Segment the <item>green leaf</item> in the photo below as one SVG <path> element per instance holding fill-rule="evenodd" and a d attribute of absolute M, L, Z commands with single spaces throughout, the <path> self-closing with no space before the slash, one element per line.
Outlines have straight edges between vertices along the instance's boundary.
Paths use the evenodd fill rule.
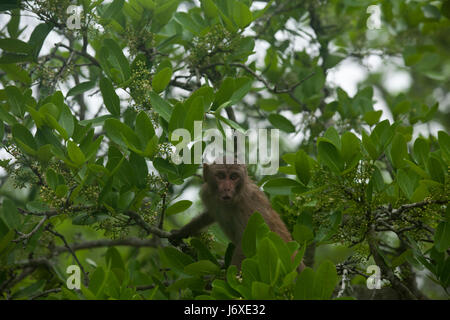
<path fill-rule="evenodd" d="M 45 124 L 49 126 L 51 128 L 56 130 L 64 140 L 68 140 L 69 137 L 67 132 L 66 131 L 51 114 L 47 113 L 45 113 L 44 116 L 44 120 Z"/>
<path fill-rule="evenodd" d="M 131 74 L 129 63 L 125 56 L 124 55 L 121 48 L 120 47 L 114 40 L 110 39 L 105 39 L 104 42 L 105 45 L 108 50 L 109 55 L 113 62 L 113 66 L 120 68 L 120 69 L 122 76 L 122 81 L 125 81 L 129 79 Z"/>
<path fill-rule="evenodd" d="M 308 243 L 314 239 L 314 235 L 312 230 L 307 226 L 303 224 L 297 223 L 294 227 L 294 229 L 292 235 L 295 240 L 299 243 L 301 244 L 306 242 L 307 243 Z"/>
<path fill-rule="evenodd" d="M 138 136 L 141 142 L 141 145 L 145 147 L 155 135 L 155 131 L 154 130 L 153 125 L 146 112 L 144 111 L 140 111 L 142 112 L 139 112 L 136 118 L 135 125 L 135 132 L 137 136 Z"/>
<path fill-rule="evenodd" d="M 125 270 L 125 265 L 121 256 L 118 250 L 114 247 L 109 247 L 107 251 L 106 250 L 105 259 L 107 264 L 111 269 L 115 268 L 118 269 Z"/>
<path fill-rule="evenodd" d="M 420 164 L 423 166 L 425 166 L 427 162 L 430 150 L 429 147 L 427 140 L 421 137 L 420 137 L 415 140 L 414 145 L 414 157 L 418 164 Z"/>
<path fill-rule="evenodd" d="M 242 251 L 246 257 L 253 257 L 256 253 L 256 245 L 258 237 L 261 237 L 269 232 L 269 229 L 266 224 L 260 213 L 253 213 L 250 217 L 242 237 Z"/>
<path fill-rule="evenodd" d="M 141 148 L 140 142 L 139 138 L 133 130 L 125 124 L 120 121 L 116 119 L 106 119 L 104 127 L 107 134 L 111 139 L 114 142 L 125 147 L 127 147 L 136 152 L 140 152 Z"/>
<path fill-rule="evenodd" d="M 170 121 L 172 110 L 172 108 L 169 103 L 168 103 L 157 94 L 154 92 L 150 91 L 149 94 L 152 107 L 162 118 L 168 122 Z"/>
<path fill-rule="evenodd" d="M 28 43 L 30 45 L 34 48 L 33 51 L 33 56 L 34 60 L 37 60 L 37 58 L 44 42 L 48 34 L 53 28 L 53 24 L 51 23 L 44 23 L 37 25 L 30 36 Z"/>
<path fill-rule="evenodd" d="M 306 152 L 301 149 L 297 151 L 295 158 L 295 168 L 296 174 L 299 180 L 306 186 L 309 182 L 311 177 L 310 168 L 309 157 L 306 153 Z"/>
<path fill-rule="evenodd" d="M 18 38 L 18 37 L 23 30 L 23 28 L 19 33 L 19 28 L 21 15 L 20 14 L 20 10 L 16 9 L 13 9 L 11 13 L 11 18 L 8 23 L 7 26 L 8 31 L 9 35 L 13 38 Z M 4 2 L 8 3 L 15 3 L 18 1 L 14 0 L 4 0 Z"/>
<path fill-rule="evenodd" d="M 89 286 L 89 290 L 94 294 L 96 298 L 100 298 L 102 293 L 106 278 L 106 276 L 105 272 L 102 267 L 97 267 L 90 278 Z"/>
<path fill-rule="evenodd" d="M 280 260 L 276 249 L 272 241 L 267 238 L 263 238 L 261 242 L 257 244 L 257 256 L 259 268 L 259 272 L 261 277 L 261 280 L 268 284 L 273 285 L 278 279 L 280 271 Z"/>
<path fill-rule="evenodd" d="M 71 137 L 73 134 L 75 125 L 74 122 L 76 121 L 68 106 L 64 104 L 62 108 L 58 122 L 61 126 L 67 133 L 68 137 Z"/>
<path fill-rule="evenodd" d="M 32 155 L 36 154 L 37 145 L 35 140 L 29 130 L 20 124 L 15 124 L 12 128 L 12 135 L 17 144 L 23 151 Z"/>
<path fill-rule="evenodd" d="M 0 5 L 0 11 L 3 11 L 16 9 L 20 7 L 20 1 L 18 0 L 4 0 Z"/>
<path fill-rule="evenodd" d="M 368 153 L 372 160 L 377 160 L 379 156 L 380 153 L 378 152 L 376 147 L 370 136 L 363 130 L 362 133 L 362 141 L 364 148 Z"/>
<path fill-rule="evenodd" d="M 419 180 L 415 173 L 409 170 L 399 169 L 397 173 L 397 183 L 401 189 L 408 199 L 411 199 Z"/>
<path fill-rule="evenodd" d="M 8 199 L 4 199 L 2 205 L 2 217 L 7 226 L 11 229 L 14 229 L 18 228 L 21 224 L 21 217 L 15 205 L 12 201 Z"/>
<path fill-rule="evenodd" d="M 66 196 L 69 189 L 67 185 L 61 184 L 63 185 L 58 185 L 55 190 L 55 193 L 58 198 L 61 198 Z"/>
<path fill-rule="evenodd" d="M 94 141 L 89 144 L 87 148 L 84 148 L 86 149 L 81 148 L 86 158 L 86 161 L 88 161 L 96 155 L 102 141 L 104 137 L 105 136 L 101 135 Z"/>
<path fill-rule="evenodd" d="M 411 108 L 411 101 L 409 100 L 404 100 L 395 105 L 394 109 L 392 111 L 395 116 L 409 112 Z"/>
<path fill-rule="evenodd" d="M 49 168 L 46 172 L 46 181 L 48 185 L 51 189 L 55 190 L 58 184 L 58 178 L 56 172 L 51 168 Z"/>
<path fill-rule="evenodd" d="M 4 50 L 5 51 L 14 53 L 27 55 L 31 54 L 33 50 L 33 46 L 27 43 L 17 39 L 5 38 L 7 39 L 0 39 L 0 49 Z"/>
<path fill-rule="evenodd" d="M 277 110 L 280 105 L 281 104 L 279 100 L 275 99 L 271 98 L 273 99 L 262 99 L 258 100 L 259 106 L 261 109 L 266 111 L 271 112 Z"/>
<path fill-rule="evenodd" d="M 245 95 L 251 90 L 253 82 L 253 78 L 247 77 L 241 77 L 234 80 L 234 91 L 230 98 L 230 103 L 233 104 L 237 103 L 244 98 Z"/>
<path fill-rule="evenodd" d="M 101 16 L 104 19 L 110 19 L 112 18 L 122 10 L 124 4 L 124 0 L 115 0 L 110 4 L 108 6 Z"/>
<path fill-rule="evenodd" d="M 14 114 L 18 116 L 23 117 L 25 110 L 25 100 L 23 95 L 19 88 L 18 88 L 14 86 L 6 86 L 5 90 L 11 110 Z"/>
<path fill-rule="evenodd" d="M 322 262 L 316 272 L 314 283 L 314 294 L 316 298 L 321 300 L 330 299 L 337 283 L 338 282 L 338 278 L 335 265 L 329 260 L 324 260 L 326 261 Z"/>
<path fill-rule="evenodd" d="M 201 6 L 206 16 L 210 18 L 214 18 L 218 16 L 219 14 L 219 10 L 213 0 L 200 0 L 201 4 Z"/>
<path fill-rule="evenodd" d="M 175 214 L 182 212 L 186 210 L 192 205 L 192 201 L 188 200 L 181 200 L 177 202 L 176 202 L 170 206 L 166 209 L 166 214 L 167 216 Z"/>
<path fill-rule="evenodd" d="M 299 300 L 310 300 L 315 298 L 314 292 L 314 288 L 315 276 L 314 272 L 310 267 L 306 267 L 300 274 L 297 279 L 296 284 L 294 290 L 294 299 Z"/>
<path fill-rule="evenodd" d="M 443 16 L 448 17 L 446 18 L 450 19 L 450 1 L 448 0 L 444 0 L 441 7 L 441 12 Z"/>
<path fill-rule="evenodd" d="M 177 171 L 176 167 L 166 159 L 161 158 L 157 157 L 158 158 L 153 159 L 153 164 L 155 168 L 156 169 L 161 173 L 172 174 L 177 175 L 178 172 Z"/>
<path fill-rule="evenodd" d="M 45 104 L 39 109 L 39 111 L 45 118 L 45 114 L 48 114 L 52 116 L 54 118 L 59 120 L 60 112 L 61 111 L 54 103 L 50 102 Z"/>
<path fill-rule="evenodd" d="M 232 120 L 227 118 L 225 118 L 221 116 L 216 113 L 216 118 L 221 120 L 223 122 L 227 124 L 230 128 L 234 129 L 243 133 L 245 133 L 245 131 L 239 124 Z"/>
<path fill-rule="evenodd" d="M 105 214 L 94 214 L 96 215 L 85 213 L 87 212 L 83 212 L 72 218 L 72 224 L 75 225 L 90 225 L 94 223 L 102 221 L 109 218 L 109 216 Z"/>
<path fill-rule="evenodd" d="M 0 58 L 0 64 L 11 64 L 21 62 L 25 62 L 33 60 L 31 59 L 33 58 L 29 55 L 19 54 L 13 53 L 3 52 Z"/>
<path fill-rule="evenodd" d="M 236 297 L 233 289 L 224 281 L 219 279 L 215 279 L 212 283 L 212 287 L 213 287 L 211 296 L 217 299 L 235 299 Z"/>
<path fill-rule="evenodd" d="M 191 275 L 201 276 L 208 275 L 218 275 L 220 272 L 220 267 L 216 264 L 212 262 L 209 260 L 199 260 L 201 261 L 194 262 L 184 267 L 184 272 Z"/>
<path fill-rule="evenodd" d="M 274 195 L 289 195 L 291 194 L 293 189 L 303 191 L 307 189 L 301 184 L 297 181 L 292 179 L 286 178 L 273 178 L 275 179 L 271 179 L 265 183 L 263 187 L 264 191 Z"/>
<path fill-rule="evenodd" d="M 165 67 L 156 74 L 154 76 L 152 80 L 152 88 L 155 92 L 159 93 L 163 91 L 166 88 L 170 81 L 172 76 L 172 68 L 168 67 Z"/>
<path fill-rule="evenodd" d="M 273 291 L 271 286 L 265 283 L 257 281 L 256 281 L 252 283 L 252 299 L 261 300 L 273 300 L 274 296 Z"/>
<path fill-rule="evenodd" d="M 200 35 L 201 32 L 203 28 L 191 17 L 191 15 L 185 12 L 176 12 L 173 17 L 175 21 L 177 21 L 181 26 L 195 35 Z"/>
<path fill-rule="evenodd" d="M 283 116 L 279 114 L 274 113 L 269 115 L 268 119 L 269 121 L 274 127 L 286 132 L 289 133 L 295 132 L 295 128 L 293 124 L 286 118 Z"/>
<path fill-rule="evenodd" d="M 67 146 L 68 153 L 69 157 L 77 166 L 81 166 L 86 160 L 85 156 L 81 150 L 77 145 L 77 144 L 72 141 L 68 141 Z"/>
<path fill-rule="evenodd" d="M 327 141 L 322 138 L 318 138 L 318 159 L 320 163 L 326 166 L 334 172 L 338 174 L 344 169 L 344 163 L 339 151 L 333 144 Z"/>
<path fill-rule="evenodd" d="M 394 133 L 393 126 L 390 126 L 389 120 L 385 120 L 381 122 L 377 124 L 377 125 L 374 129 L 371 134 L 371 139 L 374 144 L 377 148 L 378 154 L 381 154 L 394 136 Z"/>
<path fill-rule="evenodd" d="M 99 87 L 100 85 L 100 90 L 102 94 L 104 103 L 106 108 L 111 114 L 115 116 L 119 116 L 120 114 L 120 100 L 118 96 L 115 91 L 114 87 L 109 79 L 103 77 L 103 78 L 100 79 Z"/>
<path fill-rule="evenodd" d="M 209 111 L 212 103 L 214 99 L 214 89 L 206 85 L 204 85 L 192 93 L 186 101 L 185 101 L 184 105 L 188 108 L 190 107 L 191 103 L 193 103 L 199 96 L 203 97 L 204 109 L 205 112 Z"/>
<path fill-rule="evenodd" d="M 228 101 L 231 97 L 234 92 L 234 90 L 235 82 L 233 78 L 228 77 L 223 80 L 219 89 L 216 93 L 215 95 L 215 99 L 213 103 L 213 110 L 215 110 L 221 105 Z"/>
<path fill-rule="evenodd" d="M 79 84 L 69 90 L 66 96 L 68 97 L 71 96 L 76 96 L 85 92 L 91 89 L 95 86 L 96 82 L 94 81 L 87 81 Z"/>
<path fill-rule="evenodd" d="M 395 168 L 400 168 L 404 166 L 403 164 L 404 164 L 403 160 L 408 156 L 408 152 L 406 142 L 403 136 L 403 135 L 397 133 L 392 141 L 391 147 L 390 150 L 390 156 L 392 163 Z"/>
<path fill-rule="evenodd" d="M 354 168 L 358 163 L 362 156 L 361 151 L 361 141 L 352 133 L 347 131 L 342 135 L 341 142 L 341 154 L 344 161 L 346 165 L 345 166 L 346 170 Z"/>
<path fill-rule="evenodd" d="M 446 157 L 447 161 L 450 161 L 450 136 L 444 131 L 439 131 L 438 134 L 438 140 L 439 144 L 444 156 Z"/>
<path fill-rule="evenodd" d="M 377 110 L 379 111 L 369 111 L 365 113 L 363 118 L 366 123 L 371 126 L 377 123 L 379 120 L 382 114 L 382 110 Z"/>
<path fill-rule="evenodd" d="M 425 4 L 425 5 L 421 7 L 422 11 L 424 14 L 425 18 L 431 19 L 434 20 L 439 20 L 441 16 L 441 14 L 438 8 L 437 7 L 430 4 Z"/>
<path fill-rule="evenodd" d="M 12 80 L 19 81 L 29 86 L 31 85 L 31 78 L 27 72 L 22 68 L 14 64 L 0 64 L 0 69 L 3 69 L 8 75 Z"/>
<path fill-rule="evenodd" d="M 173 247 L 166 247 L 160 250 L 160 252 L 166 260 L 170 267 L 178 271 L 184 272 L 184 268 L 188 265 L 194 263 L 194 260 L 188 255 L 178 250 Z"/>
<path fill-rule="evenodd" d="M 0 121 L 0 146 L 3 140 L 4 134 L 4 125 L 3 121 Z"/>
<path fill-rule="evenodd" d="M 337 131 L 334 127 L 329 127 L 326 131 L 324 135 L 324 139 L 325 138 L 335 146 L 337 150 L 341 150 L 341 140 L 339 135 Z"/>
<path fill-rule="evenodd" d="M 218 261 L 203 242 L 197 238 L 194 238 L 190 240 L 190 245 L 192 245 L 196 250 L 198 254 L 198 260 L 208 260 L 216 264 L 217 265 L 219 265 Z"/>
<path fill-rule="evenodd" d="M 445 183 L 445 174 L 441 164 L 440 161 L 433 156 L 431 156 L 428 160 L 426 164 L 428 171 L 429 172 L 432 179 L 439 182 L 443 184 Z"/>
<path fill-rule="evenodd" d="M 175 104 L 175 105 L 170 119 L 168 128 L 170 133 L 179 128 L 184 128 L 184 124 L 186 113 L 186 104 L 180 103 Z"/>
<path fill-rule="evenodd" d="M 447 250 L 450 246 L 450 224 L 449 220 L 444 222 L 440 222 L 436 230 L 434 238 L 435 244 L 436 249 L 440 252 L 443 252 Z"/>
<path fill-rule="evenodd" d="M 231 4 L 232 8 L 232 17 L 234 21 L 239 27 L 239 28 L 243 29 L 249 25 L 253 20 L 252 14 L 248 6 L 243 3 L 244 2 L 237 1 L 233 1 L 233 4 Z"/>
<path fill-rule="evenodd" d="M 144 157 L 133 152 L 130 153 L 129 162 L 130 166 L 132 170 L 132 176 L 136 177 L 135 178 L 134 182 L 135 180 L 136 187 L 144 189 L 145 187 L 146 189 L 147 181 L 148 169 L 147 164 Z"/>
<path fill-rule="evenodd" d="M 9 298 L 16 300 L 20 300 L 20 298 L 28 298 L 34 294 L 40 292 L 43 287 L 44 287 L 46 283 L 46 279 L 41 279 L 24 288 L 17 291 Z"/>
<path fill-rule="evenodd" d="M 191 137 L 193 137 L 193 140 L 199 138 L 194 136 L 194 122 L 197 121 L 203 121 L 204 113 L 204 99 L 202 96 L 198 96 L 190 105 L 186 115 L 185 114 L 184 128 L 188 130 L 191 134 Z"/>

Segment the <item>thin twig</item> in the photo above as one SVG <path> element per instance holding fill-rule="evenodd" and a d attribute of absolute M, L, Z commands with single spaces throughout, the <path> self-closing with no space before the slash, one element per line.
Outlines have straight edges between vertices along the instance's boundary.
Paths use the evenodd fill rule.
<path fill-rule="evenodd" d="M 46 231 L 47 231 L 60 238 L 63 242 L 65 246 L 74 258 L 76 262 L 79 266 L 84 275 L 84 278 L 85 286 L 88 287 L 89 283 L 88 273 L 85 270 L 83 266 L 77 257 L 75 253 L 71 248 L 67 242 L 64 236 L 56 231 L 51 229 L 52 227 L 52 225 L 50 224 L 46 226 Z"/>
<path fill-rule="evenodd" d="M 71 47 L 61 43 L 57 44 L 55 44 L 55 46 L 60 47 L 66 48 L 66 49 L 86 58 L 90 61 L 96 66 L 100 68 L 101 66 L 99 62 L 94 57 L 90 55 L 86 52 L 79 51 Z"/>
<path fill-rule="evenodd" d="M 170 233 L 150 225 L 146 222 L 143 219 L 139 214 L 134 211 L 131 211 L 131 210 L 124 213 L 127 215 L 135 221 L 137 225 L 141 226 L 144 230 L 146 230 L 148 234 L 154 234 L 161 238 L 169 238 L 171 234 Z"/>
<path fill-rule="evenodd" d="M 44 216 L 40 221 L 29 233 L 25 234 L 19 231 L 15 231 L 21 236 L 18 238 L 11 241 L 13 242 L 20 242 L 24 240 L 26 240 L 30 238 L 38 231 L 48 218 L 48 216 Z"/>
<path fill-rule="evenodd" d="M 31 296 L 30 296 L 29 300 L 33 300 L 43 296 L 47 296 L 48 294 L 61 292 L 62 289 L 60 288 L 52 288 L 36 294 Z"/>
<path fill-rule="evenodd" d="M 156 247 L 155 240 L 151 239 L 127 238 L 129 239 L 114 239 L 116 240 L 104 239 L 94 240 L 70 245 L 70 249 L 73 251 L 96 248 L 108 247 L 119 246 L 146 247 Z M 67 246 L 61 246 L 54 249 L 54 254 L 59 254 L 70 250 Z"/>

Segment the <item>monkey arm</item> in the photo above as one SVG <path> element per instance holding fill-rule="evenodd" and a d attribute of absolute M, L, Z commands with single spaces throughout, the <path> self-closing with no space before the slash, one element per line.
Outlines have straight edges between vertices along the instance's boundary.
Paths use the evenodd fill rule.
<path fill-rule="evenodd" d="M 207 212 L 205 212 L 200 215 L 196 217 L 182 228 L 177 230 L 173 230 L 171 233 L 171 238 L 174 239 L 180 239 L 188 237 L 197 233 L 202 229 L 207 226 L 215 222 L 215 219 Z"/>

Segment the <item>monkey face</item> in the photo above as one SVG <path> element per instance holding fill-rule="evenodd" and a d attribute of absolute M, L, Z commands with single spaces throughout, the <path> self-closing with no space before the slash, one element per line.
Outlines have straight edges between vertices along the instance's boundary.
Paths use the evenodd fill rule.
<path fill-rule="evenodd" d="M 211 188 L 215 190 L 215 193 L 219 201 L 227 203 L 233 203 L 237 199 L 244 181 L 245 177 L 244 173 L 245 167 L 238 165 L 233 164 L 229 165 L 225 164 L 214 164 L 203 168 L 206 181 Z"/>

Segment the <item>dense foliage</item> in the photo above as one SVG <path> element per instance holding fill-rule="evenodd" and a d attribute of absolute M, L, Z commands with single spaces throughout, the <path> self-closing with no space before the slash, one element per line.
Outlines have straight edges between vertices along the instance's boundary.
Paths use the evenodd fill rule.
<path fill-rule="evenodd" d="M 328 0 L 208 0 L 192 1 L 170 0 L 10 0 L 0 3 L 0 136 L 1 140 L 0 297 L 4 299 L 330 299 L 335 298 L 386 299 L 448 298 L 450 283 L 450 249 L 449 169 L 450 161 L 449 113 L 450 71 L 450 1 Z M 178 228 L 203 209 L 196 196 L 202 182 L 200 165 L 171 163 L 172 132 L 179 127 L 192 131 L 194 121 L 203 121 L 203 128 L 244 130 L 257 127 L 281 129 L 280 166 L 277 175 L 259 176 L 256 166 L 249 166 L 252 177 L 264 190 L 296 240 L 287 244 L 270 231 L 259 214 L 253 215 L 244 234 L 243 247 L 246 258 L 240 271 L 229 263 L 233 248 L 216 225 L 205 233 L 175 245 L 167 241 L 171 229 Z M 331 76 L 348 61 L 367 68 L 353 95 L 332 80 Z M 377 265 L 382 279 L 380 289 L 369 289 L 366 282 Z M 68 288 L 74 274 L 71 264 L 81 268 L 81 289 Z M 403 74 L 401 90 L 391 89 L 389 79 L 396 71 Z M 300 275 L 295 269 L 303 256 L 307 267 Z M 368 65 L 373 59 L 381 62 L 376 69 Z M 295 251 L 299 252 L 295 261 L 290 258 Z"/>

